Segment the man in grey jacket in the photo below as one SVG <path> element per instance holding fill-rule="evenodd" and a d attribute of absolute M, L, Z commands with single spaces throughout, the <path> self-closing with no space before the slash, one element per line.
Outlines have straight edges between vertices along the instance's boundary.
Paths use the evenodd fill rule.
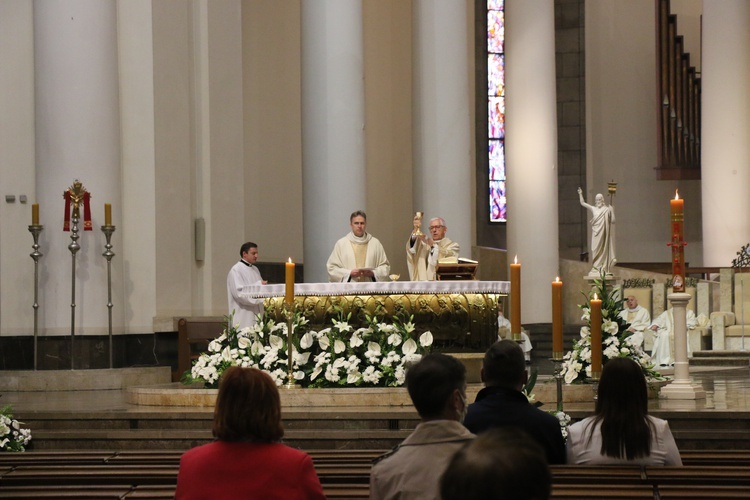
<path fill-rule="evenodd" d="M 420 422 L 412 433 L 392 451 L 376 460 L 370 476 L 370 499 L 439 499 L 439 479 L 455 452 L 475 437 L 461 423 L 468 407 L 466 399 L 466 370 L 462 363 L 452 356 L 433 352 L 407 370 L 406 384 L 410 397 L 421 418 Z"/>

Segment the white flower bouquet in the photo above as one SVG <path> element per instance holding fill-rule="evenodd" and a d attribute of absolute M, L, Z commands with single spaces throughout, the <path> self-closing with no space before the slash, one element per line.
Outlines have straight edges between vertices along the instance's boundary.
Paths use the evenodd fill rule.
<path fill-rule="evenodd" d="M 13 418 L 11 405 L 6 405 L 0 411 L 0 451 L 21 452 L 25 451 L 26 447 L 32 438 L 30 430 L 21 427 L 22 422 L 14 419 Z"/>
<path fill-rule="evenodd" d="M 432 332 L 426 331 L 418 335 L 411 316 L 395 315 L 391 322 L 368 316 L 365 327 L 355 328 L 349 323 L 350 317 L 333 319 L 331 326 L 318 330 L 311 329 L 306 319 L 296 312 L 293 321 L 293 376 L 302 387 L 379 387 L 404 385 L 405 365 L 420 359 L 433 343 Z M 202 382 L 209 387 L 217 387 L 220 375 L 230 366 L 254 367 L 268 372 L 279 386 L 286 381 L 288 372 L 287 324 L 265 319 L 253 327 L 240 329 L 232 323 L 232 317 L 227 317 L 227 327 L 221 336 L 209 343 L 208 350 L 196 360 L 190 372 L 185 374 L 183 381 L 187 383 Z"/>
<path fill-rule="evenodd" d="M 594 288 L 590 294 L 596 293 L 602 301 L 602 360 L 605 365 L 608 359 L 619 357 L 629 357 L 638 363 L 642 368 L 647 379 L 651 378 L 660 379 L 661 375 L 653 369 L 653 364 L 649 355 L 643 349 L 642 340 L 631 332 L 627 331 L 629 324 L 618 315 L 623 309 L 623 301 L 620 288 L 608 288 L 606 281 L 603 277 L 594 281 Z M 584 295 L 588 299 L 578 306 L 582 309 L 582 320 L 588 323 L 580 329 L 580 339 L 575 341 L 572 350 L 564 355 L 562 367 L 562 375 L 565 383 L 583 382 L 591 376 L 591 341 L 589 296 Z"/>

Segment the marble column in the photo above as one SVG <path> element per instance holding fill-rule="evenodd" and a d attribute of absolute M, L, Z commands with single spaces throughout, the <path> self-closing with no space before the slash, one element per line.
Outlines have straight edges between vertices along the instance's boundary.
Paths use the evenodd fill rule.
<path fill-rule="evenodd" d="M 507 214 L 508 259 L 510 263 L 516 255 L 523 266 L 522 291 L 522 323 L 551 323 L 551 302 L 549 298 L 549 283 L 559 275 L 557 152 L 554 7 L 553 0 L 507 0 L 506 5 L 506 147 L 508 203 Z"/>
<path fill-rule="evenodd" d="M 750 75 L 750 31 L 746 28 L 750 22 L 750 4 L 744 0 L 726 0 L 719 2 L 703 2 L 702 41 L 702 207 L 703 253 L 705 266 L 729 267 L 739 249 L 748 242 L 747 236 L 750 232 L 750 199 L 747 195 L 747 187 L 750 183 L 750 142 L 746 139 L 750 134 L 750 91 L 746 83 Z"/>
<path fill-rule="evenodd" d="M 107 331 L 107 285 L 106 262 L 101 256 L 104 249 L 104 238 L 99 228 L 104 222 L 104 203 L 112 203 L 115 226 L 120 221 L 122 204 L 118 187 L 120 180 L 120 135 L 118 88 L 117 18 L 115 0 L 67 0 L 63 2 L 36 0 L 34 4 L 34 20 L 36 172 L 37 200 L 45 208 L 44 229 L 41 240 L 47 264 L 40 274 L 40 302 L 45 306 L 40 312 L 40 327 L 46 333 L 70 333 L 71 315 L 71 253 L 68 249 L 69 233 L 62 232 L 64 211 L 63 193 L 78 178 L 91 194 L 93 231 L 84 232 L 82 219 L 80 223 L 80 250 L 77 254 L 75 333 L 102 333 Z M 117 252 L 117 232 L 113 241 Z"/>
<path fill-rule="evenodd" d="M 448 236 L 461 245 L 461 256 L 471 257 L 473 194 L 472 174 L 474 169 L 470 153 L 472 137 L 469 110 L 472 103 L 469 76 L 474 60 L 469 60 L 466 1 L 460 0 L 416 0 L 414 4 L 414 67 L 413 72 L 414 120 L 413 126 L 414 146 L 413 188 L 414 210 L 424 211 L 427 223 L 432 217 L 443 217 L 449 229 Z"/>
<path fill-rule="evenodd" d="M 336 240 L 349 232 L 349 215 L 357 209 L 367 210 L 364 139 L 363 25 L 361 0 L 306 0 L 301 3 L 302 21 L 302 126 L 304 247 L 305 281 L 310 282 L 328 282 L 326 262 Z"/>

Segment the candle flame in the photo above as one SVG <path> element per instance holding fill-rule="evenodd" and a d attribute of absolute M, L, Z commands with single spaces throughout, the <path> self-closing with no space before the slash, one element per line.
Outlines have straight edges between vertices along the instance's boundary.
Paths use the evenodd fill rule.
<path fill-rule="evenodd" d="M 555 282 L 560 282 L 559 275 L 557 278 L 556 276 Z"/>
<path fill-rule="evenodd" d="M 288 259 L 289 264 L 290 263 L 292 263 L 293 262 L 290 256 Z"/>
<path fill-rule="evenodd" d="M 514 258 L 514 264 L 517 264 L 518 263 L 517 258 L 517 254 Z"/>
<path fill-rule="evenodd" d="M 593 300 L 598 300 L 598 297 L 596 293 L 594 293 Z"/>
<path fill-rule="evenodd" d="M 678 200 L 679 199 L 678 190 L 677 188 L 675 191 L 675 200 Z"/>

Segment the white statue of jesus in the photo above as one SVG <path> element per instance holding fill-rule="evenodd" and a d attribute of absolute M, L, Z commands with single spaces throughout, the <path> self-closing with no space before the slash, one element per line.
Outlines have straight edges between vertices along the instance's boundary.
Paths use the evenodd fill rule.
<path fill-rule="evenodd" d="M 602 271 L 607 274 L 611 274 L 611 268 L 616 264 L 615 251 L 615 240 L 614 236 L 615 228 L 615 218 L 614 207 L 610 205 L 605 204 L 603 194 L 597 194 L 595 198 L 595 203 L 593 206 L 585 202 L 580 186 L 578 189 L 580 204 L 592 212 L 591 226 L 592 230 L 591 246 L 590 251 L 593 264 L 591 271 L 589 273 L 590 276 L 597 276 L 601 275 Z"/>

